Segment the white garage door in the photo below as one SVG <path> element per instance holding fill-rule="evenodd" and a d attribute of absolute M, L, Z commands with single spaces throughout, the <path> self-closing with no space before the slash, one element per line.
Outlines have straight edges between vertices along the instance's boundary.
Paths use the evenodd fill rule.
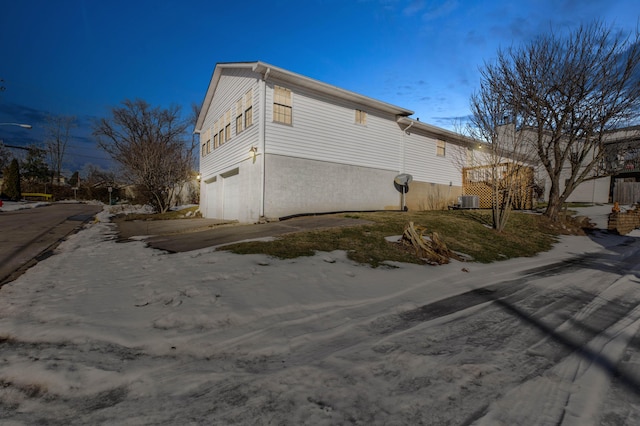
<path fill-rule="evenodd" d="M 241 199 L 239 169 L 235 169 L 232 171 L 222 175 L 223 191 L 223 219 L 236 220 L 240 218 L 240 207 Z"/>
<path fill-rule="evenodd" d="M 208 182 L 205 182 L 206 194 L 206 217 L 215 218 L 217 213 L 216 209 L 216 205 L 218 201 L 218 190 L 219 184 L 215 178 Z"/>

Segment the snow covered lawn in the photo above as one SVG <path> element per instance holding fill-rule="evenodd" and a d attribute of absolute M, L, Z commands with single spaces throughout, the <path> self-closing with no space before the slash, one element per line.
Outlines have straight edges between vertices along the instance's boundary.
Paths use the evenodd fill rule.
<path fill-rule="evenodd" d="M 397 268 L 372 268 L 351 263 L 342 252 L 320 253 L 313 257 L 283 261 L 260 256 L 242 256 L 208 249 L 172 255 L 145 247 L 143 242 L 115 243 L 115 229 L 103 211 L 99 220 L 61 244 L 55 254 L 0 290 L 0 424 L 261 424 L 322 425 L 507 424 L 632 424 L 640 419 L 640 397 L 629 389 L 637 384 L 639 309 L 640 244 L 637 237 L 564 237 L 549 254 L 487 265 L 454 263 L 440 267 L 397 264 Z M 567 268 L 562 260 L 579 258 Z M 613 367 L 620 380 L 604 367 Z"/>
<path fill-rule="evenodd" d="M 0 208 L 0 212 L 5 211 L 5 212 L 26 209 L 41 207 L 46 206 L 51 204 L 48 202 L 30 202 L 26 201 L 18 202 L 7 201 L 3 201 Z"/>

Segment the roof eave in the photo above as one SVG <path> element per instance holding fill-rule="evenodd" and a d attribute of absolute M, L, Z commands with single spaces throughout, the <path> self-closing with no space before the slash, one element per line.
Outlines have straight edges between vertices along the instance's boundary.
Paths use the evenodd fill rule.
<path fill-rule="evenodd" d="M 334 97 L 356 103 L 372 109 L 400 116 L 409 116 L 414 114 L 413 111 L 369 97 L 317 80 L 262 62 L 256 62 L 253 70 L 262 74 L 268 78 L 290 82 L 302 87 L 322 93 L 328 94 Z"/>
<path fill-rule="evenodd" d="M 418 132 L 427 136 L 464 146 L 472 147 L 478 144 L 471 138 L 470 138 L 461 134 L 416 120 L 406 117 L 398 117 L 397 123 L 405 126 L 404 130 Z"/>
<path fill-rule="evenodd" d="M 200 133 L 204 124 L 204 120 L 209 109 L 223 69 L 228 68 L 248 68 L 255 72 L 262 74 L 264 79 L 272 78 L 278 80 L 289 82 L 316 91 L 330 95 L 334 97 L 362 105 L 363 107 L 373 109 L 402 117 L 407 117 L 414 114 L 414 111 L 384 102 L 316 80 L 260 61 L 254 61 L 252 62 L 241 62 L 217 63 L 214 70 L 204 99 L 201 106 L 201 110 L 196 123 L 194 133 Z"/>
<path fill-rule="evenodd" d="M 212 74 L 208 88 L 202 103 L 200 112 L 195 126 L 194 133 L 200 133 L 204 124 L 204 121 L 210 106 L 214 94 L 221 76 L 223 68 L 253 68 L 260 62 L 254 61 L 252 62 L 217 63 Z"/>

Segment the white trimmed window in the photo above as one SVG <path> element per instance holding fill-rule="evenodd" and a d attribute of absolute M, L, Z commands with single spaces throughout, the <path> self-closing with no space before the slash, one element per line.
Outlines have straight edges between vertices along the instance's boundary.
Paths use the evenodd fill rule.
<path fill-rule="evenodd" d="M 211 129 L 209 128 L 200 134 L 200 140 L 205 141 L 202 145 L 202 155 L 203 157 L 211 152 Z"/>
<path fill-rule="evenodd" d="M 356 109 L 355 112 L 355 121 L 357 124 L 366 125 L 367 119 L 367 113 L 364 111 Z"/>
<path fill-rule="evenodd" d="M 236 127 L 236 134 L 238 134 L 242 132 L 243 128 L 243 114 L 242 103 L 242 99 L 241 99 L 237 101 L 236 106 L 236 117 L 235 121 Z"/>
<path fill-rule="evenodd" d="M 278 86 L 274 86 L 273 120 L 272 121 L 286 124 L 292 124 L 292 94 L 289 89 Z"/>
<path fill-rule="evenodd" d="M 209 127 L 204 134 L 204 138 L 206 141 L 206 154 L 209 154 L 211 151 L 211 130 Z"/>
<path fill-rule="evenodd" d="M 218 134 L 218 139 L 219 147 L 223 145 L 225 141 L 224 124 L 224 123 L 221 117 L 217 122 Z"/>
<path fill-rule="evenodd" d="M 436 144 L 436 155 L 441 157 L 445 157 L 446 153 L 446 142 L 439 140 L 438 140 Z"/>
<path fill-rule="evenodd" d="M 250 90 L 245 94 L 244 111 L 244 127 L 245 129 L 252 125 L 252 103 L 253 99 L 252 94 L 252 90 Z"/>
<path fill-rule="evenodd" d="M 231 139 L 231 110 L 230 110 L 226 112 L 225 117 L 225 141 L 227 141 Z"/>

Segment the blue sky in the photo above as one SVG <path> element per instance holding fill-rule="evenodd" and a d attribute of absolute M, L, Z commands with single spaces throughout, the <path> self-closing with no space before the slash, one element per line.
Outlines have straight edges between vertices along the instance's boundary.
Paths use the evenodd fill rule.
<path fill-rule="evenodd" d="M 552 28 L 560 33 L 597 18 L 624 31 L 636 30 L 640 13 L 637 0 L 604 1 L 596 0 L 481 1 L 461 0 L 277 0 L 265 1 L 153 0 L 0 0 L 0 87 L 0 122 L 20 122 L 34 125 L 33 131 L 0 125 L 0 137 L 6 144 L 42 144 L 45 115 L 76 115 L 79 127 L 74 129 L 67 158 L 67 169 L 81 169 L 85 162 L 107 166 L 91 135 L 91 124 L 125 99 L 143 99 L 155 106 L 181 105 L 187 115 L 192 103 L 201 103 L 216 63 L 259 60 L 411 110 L 422 121 L 449 129 L 469 114 L 469 97 L 479 84 L 478 68 L 495 57 L 497 49 L 527 42 Z"/>

